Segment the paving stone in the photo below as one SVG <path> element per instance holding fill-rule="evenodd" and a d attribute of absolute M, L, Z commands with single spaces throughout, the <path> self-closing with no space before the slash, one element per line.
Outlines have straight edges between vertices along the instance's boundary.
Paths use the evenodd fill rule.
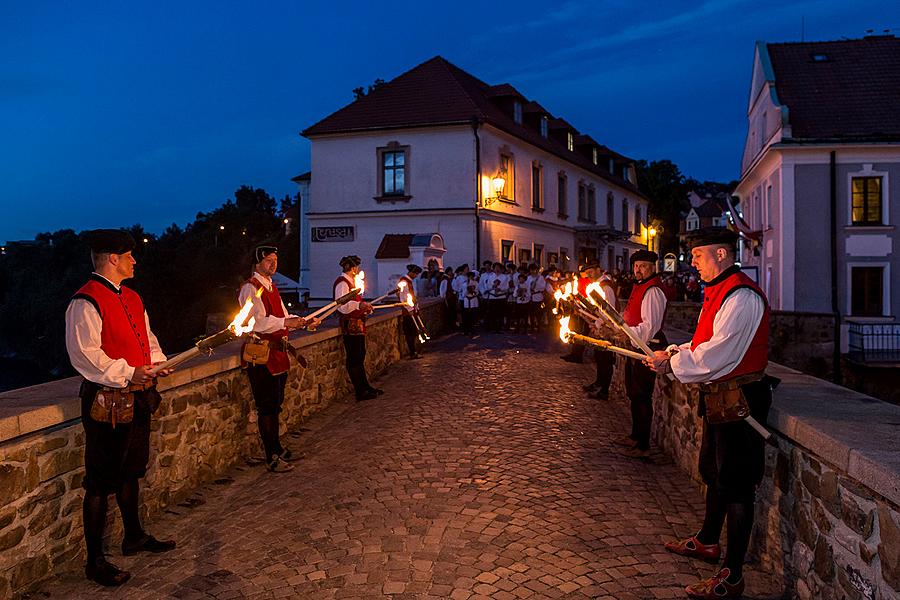
<path fill-rule="evenodd" d="M 285 440 L 304 456 L 290 473 L 273 475 L 260 468 L 241 467 L 228 474 L 229 486 L 211 484 L 195 494 L 204 501 L 186 512 L 166 513 L 148 527 L 154 534 L 177 538 L 179 548 L 161 557 L 115 557 L 115 562 L 135 574 L 123 597 L 310 598 L 430 597 L 456 600 L 534 598 L 683 598 L 683 586 L 709 574 L 710 566 L 664 552 L 662 542 L 694 532 L 702 519 L 703 501 L 694 484 L 671 461 L 632 461 L 614 453 L 611 440 L 622 435 L 629 426 L 624 398 L 600 402 L 583 397 L 580 386 L 593 376 L 593 365 L 570 365 L 557 358 L 564 351 L 557 343 L 532 336 L 483 335 L 474 340 L 454 335 L 426 345 L 423 359 L 395 364 L 378 384 L 387 394 L 365 403 L 337 402 L 309 419 L 301 436 Z M 51 597 L 95 600 L 99 589 L 76 577 L 54 579 L 40 590 Z M 781 593 L 759 592 L 761 574 L 752 568 L 746 573 L 751 597 L 778 597 Z"/>

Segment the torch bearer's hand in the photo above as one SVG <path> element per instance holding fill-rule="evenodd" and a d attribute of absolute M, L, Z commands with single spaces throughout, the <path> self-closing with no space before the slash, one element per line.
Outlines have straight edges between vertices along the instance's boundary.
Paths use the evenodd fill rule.
<path fill-rule="evenodd" d="M 169 375 L 174 372 L 175 368 L 168 368 L 166 369 L 162 369 L 154 372 L 154 376 L 159 376 L 164 377 Z M 157 362 L 152 365 L 154 369 L 158 367 L 161 363 Z"/>
<path fill-rule="evenodd" d="M 291 330 L 295 329 L 299 329 L 305 326 L 305 320 L 301 317 L 287 317 L 284 321 L 284 327 Z"/>
<path fill-rule="evenodd" d="M 645 365 L 658 373 L 664 373 L 672 371 L 669 362 L 671 356 L 665 351 L 657 350 L 652 357 L 647 357 L 644 361 Z"/>
<path fill-rule="evenodd" d="M 140 386 L 144 385 L 152 380 L 154 376 L 152 373 L 152 365 L 143 365 L 145 366 L 135 367 L 134 372 L 131 379 L 131 383 L 134 385 Z"/>
<path fill-rule="evenodd" d="M 362 310 L 366 313 L 370 313 L 374 312 L 374 308 L 370 303 L 366 302 L 360 302 L 359 307 Z"/>
<path fill-rule="evenodd" d="M 315 331 L 322 323 L 321 319 L 317 318 L 311 319 L 304 319 L 304 326 L 306 330 L 311 331 Z"/>

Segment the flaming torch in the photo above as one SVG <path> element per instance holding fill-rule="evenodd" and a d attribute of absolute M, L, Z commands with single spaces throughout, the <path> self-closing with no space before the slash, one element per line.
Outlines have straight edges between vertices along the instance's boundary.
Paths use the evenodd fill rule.
<path fill-rule="evenodd" d="M 569 327 L 569 316 L 560 318 L 560 339 L 565 343 L 569 343 L 578 342 L 628 357 L 634 358 L 640 360 L 646 358 L 643 354 L 615 346 L 607 341 L 589 337 L 571 331 Z"/>
<path fill-rule="evenodd" d="M 255 318 L 246 319 L 252 309 L 254 296 L 251 295 L 228 326 L 222 330 L 197 342 L 195 346 L 173 357 L 154 367 L 149 373 L 154 376 L 163 370 L 173 368 L 201 354 L 208 355 L 216 348 L 252 331 L 255 323 Z M 261 297 L 264 288 L 260 287 L 255 294 L 256 299 Z"/>

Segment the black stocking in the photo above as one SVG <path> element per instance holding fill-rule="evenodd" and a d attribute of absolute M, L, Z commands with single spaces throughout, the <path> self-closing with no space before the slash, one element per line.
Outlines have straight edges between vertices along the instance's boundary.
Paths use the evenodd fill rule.
<path fill-rule="evenodd" d="M 139 510 L 139 486 L 138 479 L 134 478 L 125 481 L 117 492 L 116 497 L 122 518 L 124 527 L 124 539 L 130 541 L 136 541 L 142 539 L 145 534 L 140 523 Z"/>
<path fill-rule="evenodd" d="M 701 544 L 708 545 L 718 544 L 720 539 L 722 528 L 725 521 L 726 513 L 726 507 L 719 494 L 714 484 L 707 486 L 706 497 L 706 508 L 703 525 L 696 537 Z M 729 533 L 731 528 L 729 524 Z"/>
<path fill-rule="evenodd" d="M 108 506 L 107 495 L 97 494 L 86 491 L 83 502 L 83 525 L 87 551 L 87 559 L 89 564 L 103 557 L 103 537 Z"/>
<path fill-rule="evenodd" d="M 273 415 L 258 415 L 258 423 L 260 435 L 266 455 L 266 461 L 269 461 L 273 455 L 281 454 L 282 450 L 279 439 L 279 433 L 278 414 Z"/>
<path fill-rule="evenodd" d="M 727 546 L 724 566 L 730 569 L 731 573 L 729 580 L 734 583 L 741 578 L 743 566 L 751 535 L 754 519 L 754 503 L 750 501 L 729 503 L 727 507 Z"/>

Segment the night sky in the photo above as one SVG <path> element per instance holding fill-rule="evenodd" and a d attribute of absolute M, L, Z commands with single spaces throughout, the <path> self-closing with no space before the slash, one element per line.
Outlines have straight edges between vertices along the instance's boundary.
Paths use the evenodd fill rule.
<path fill-rule="evenodd" d="M 185 226 L 197 213 L 218 207 L 242 184 L 261 187 L 277 198 L 296 191 L 290 178 L 309 169 L 309 143 L 297 133 L 352 100 L 351 90 L 380 78 L 387 80 L 438 54 L 491 84 L 507 82 L 597 140 L 633 158 L 673 159 L 689 177 L 720 180 L 737 179 L 745 129 L 749 82 L 755 41 L 799 41 L 804 16 L 806 41 L 863 37 L 867 29 L 900 31 L 900 2 L 871 0 L 790 2 L 725 0 L 707 2 L 637 1 L 529 2 L 157 2 L 6 2 L 0 8 L 0 174 L 2 178 L 0 240 L 32 239 L 36 232 L 140 224 L 157 233 L 173 222 Z"/>

